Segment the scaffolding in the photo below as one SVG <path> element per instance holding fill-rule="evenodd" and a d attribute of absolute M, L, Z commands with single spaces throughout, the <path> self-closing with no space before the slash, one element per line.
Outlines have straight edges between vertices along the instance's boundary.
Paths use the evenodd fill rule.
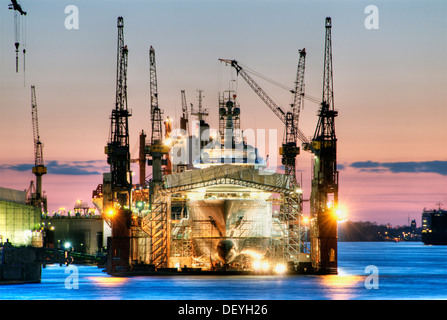
<path fill-rule="evenodd" d="M 170 197 L 157 185 L 155 185 L 150 196 L 149 209 L 147 215 L 145 215 L 141 222 L 141 228 L 149 237 L 149 244 L 145 245 L 149 250 L 150 264 L 155 266 L 157 268 L 168 268 L 169 244 L 169 229 L 168 212 L 170 212 Z"/>
<path fill-rule="evenodd" d="M 289 187 L 288 177 L 277 173 L 266 175 L 259 170 L 248 167 L 237 167 L 228 165 L 172 174 L 164 178 L 164 186 L 158 185 L 152 186 L 147 197 L 139 198 L 136 202 L 146 200 L 143 206 L 138 208 L 138 223 L 132 234 L 132 262 L 150 265 L 156 269 L 169 268 L 200 268 L 204 270 L 218 270 L 225 268 L 245 270 L 255 258 L 253 252 L 276 263 L 292 263 L 296 266 L 302 261 L 303 253 L 309 253 L 306 244 L 306 235 L 302 221 L 302 195 Z M 279 208 L 279 212 L 273 208 Z"/>

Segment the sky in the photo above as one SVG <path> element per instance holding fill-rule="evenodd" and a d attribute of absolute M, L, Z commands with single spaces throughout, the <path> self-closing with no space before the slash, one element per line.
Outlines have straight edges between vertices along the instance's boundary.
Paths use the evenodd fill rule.
<path fill-rule="evenodd" d="M 117 17 L 124 16 L 124 40 L 129 49 L 128 80 L 128 106 L 132 113 L 129 123 L 131 157 L 138 157 L 138 136 L 142 129 L 150 134 L 149 67 L 149 46 L 155 47 L 160 108 L 175 121 L 181 114 L 181 90 L 185 90 L 187 101 L 197 106 L 197 90 L 203 90 L 203 105 L 211 111 L 208 121 L 212 127 L 218 128 L 218 93 L 233 87 L 241 107 L 241 126 L 245 129 L 277 130 L 277 146 L 281 143 L 284 127 L 281 122 L 240 77 L 236 77 L 232 69 L 219 62 L 219 58 L 232 59 L 290 88 L 294 85 L 300 49 L 306 48 L 305 92 L 321 100 L 322 89 L 325 17 L 331 16 L 334 83 L 334 106 L 340 112 L 336 120 L 336 132 L 338 140 L 339 202 L 350 220 L 404 225 L 414 218 L 419 225 L 422 209 L 436 207 L 439 201 L 447 206 L 447 3 L 443 1 L 388 0 L 384 1 L 257 0 L 109 1 L 101 0 L 39 1 L 19 0 L 26 14 L 26 39 L 22 35 L 20 51 L 26 46 L 25 72 L 23 68 L 23 54 L 19 54 L 19 72 L 15 73 L 14 14 L 8 8 L 9 0 L 0 0 L 0 186 L 20 190 L 27 189 L 34 177 L 31 171 L 34 161 L 31 113 L 31 84 L 36 86 L 40 134 L 48 174 L 43 177 L 43 187 L 48 198 L 48 211 L 71 210 L 78 199 L 91 203 L 91 193 L 102 180 L 102 174 L 108 171 L 104 149 L 109 137 L 111 111 L 115 105 Z M 300 129 L 309 137 L 313 136 L 317 121 L 318 105 L 306 100 L 300 114 Z M 298 157 L 298 174 L 306 200 L 310 194 L 311 155 L 303 151 Z M 292 101 L 291 93 L 264 80 L 255 78 L 272 99 L 286 110 Z M 78 8 L 78 29 L 67 29 L 65 8 L 72 5 Z M 364 9 L 371 4 L 377 7 L 376 29 L 367 28 L 371 12 Z"/>

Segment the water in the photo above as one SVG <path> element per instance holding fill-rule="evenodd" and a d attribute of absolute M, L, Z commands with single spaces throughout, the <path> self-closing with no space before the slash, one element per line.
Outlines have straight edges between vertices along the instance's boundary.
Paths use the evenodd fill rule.
<path fill-rule="evenodd" d="M 447 299 L 447 246 L 426 246 L 421 243 L 404 242 L 399 243 L 379 242 L 375 243 L 339 243 L 339 275 L 311 276 L 306 275 L 294 276 L 188 276 L 112 278 L 94 266 L 76 266 L 78 273 L 77 282 L 71 271 L 64 266 L 54 265 L 42 270 L 42 282 L 34 284 L 10 285 L 0 286 L 0 299 L 17 300 L 29 299 L 50 300 L 66 299 L 73 300 L 98 300 L 102 299 L 139 300 L 273 300 L 314 300 L 341 299 L 345 300 L 438 299 Z M 365 272 L 366 266 L 372 266 Z"/>

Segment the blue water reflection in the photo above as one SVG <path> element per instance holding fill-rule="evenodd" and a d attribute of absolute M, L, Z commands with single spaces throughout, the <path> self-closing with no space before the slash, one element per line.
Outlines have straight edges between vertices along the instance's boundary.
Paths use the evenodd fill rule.
<path fill-rule="evenodd" d="M 241 299 L 256 300 L 347 299 L 447 299 L 447 246 L 425 246 L 421 243 L 380 243 L 339 243 L 339 275 L 322 276 L 194 276 L 113 278 L 93 266 L 76 266 L 78 273 L 77 282 L 77 290 L 67 278 L 71 273 L 66 273 L 66 267 L 57 265 L 49 266 L 42 271 L 42 282 L 34 284 L 10 285 L 0 286 L 0 299 L 31 299 L 50 300 L 65 299 L 76 300 L 127 299 L 198 300 L 207 299 L 237 300 Z M 371 273 L 364 270 L 368 266 L 376 266 L 378 271 L 378 289 L 367 289 L 364 285 Z"/>

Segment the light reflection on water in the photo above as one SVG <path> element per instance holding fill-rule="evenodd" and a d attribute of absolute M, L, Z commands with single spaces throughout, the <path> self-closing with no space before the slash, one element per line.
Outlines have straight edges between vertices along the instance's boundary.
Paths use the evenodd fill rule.
<path fill-rule="evenodd" d="M 98 276 L 94 277 L 86 277 L 87 280 L 92 281 L 92 283 L 97 285 L 100 287 L 116 287 L 126 285 L 126 283 L 128 283 L 129 278 L 121 277 L 101 277 Z"/>
<path fill-rule="evenodd" d="M 256 300 L 345 299 L 447 299 L 447 246 L 425 246 L 421 243 L 339 243 L 339 274 L 322 276 L 309 275 L 291 276 L 189 276 L 157 277 L 111 277 L 95 266 L 77 266 L 79 273 L 79 289 L 67 289 L 66 284 L 67 275 L 65 266 L 53 265 L 42 270 L 42 282 L 35 284 L 12 285 L 0 286 L 0 299 L 34 299 L 47 300 L 65 299 L 76 300 L 80 299 L 95 300 L 103 299 L 178 300 L 197 300 L 201 299 L 218 300 Z M 376 265 L 379 271 L 379 289 L 369 289 L 365 288 L 365 280 L 370 273 L 365 272 L 365 266 Z"/>
<path fill-rule="evenodd" d="M 339 268 L 339 273 L 336 275 L 325 275 L 318 278 L 320 286 L 324 289 L 325 295 L 328 299 L 339 300 L 346 300 L 355 299 L 359 291 L 365 289 L 364 284 L 366 276 L 356 275 L 351 275 L 345 272 L 344 268 Z"/>

